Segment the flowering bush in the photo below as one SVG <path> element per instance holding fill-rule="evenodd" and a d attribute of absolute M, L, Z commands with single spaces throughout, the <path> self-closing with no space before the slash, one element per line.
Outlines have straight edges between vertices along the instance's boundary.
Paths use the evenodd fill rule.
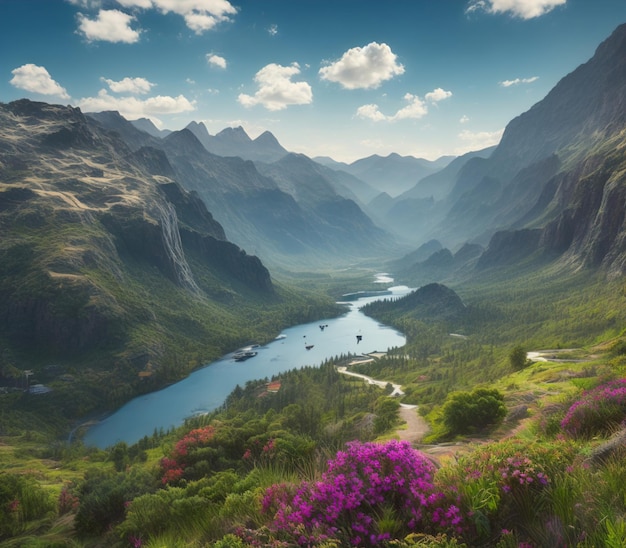
<path fill-rule="evenodd" d="M 594 435 L 608 432 L 626 419 L 626 378 L 608 382 L 590 390 L 585 391 L 575 403 L 571 405 L 561 422 L 561 428 L 573 437 L 590 437 Z"/>
<path fill-rule="evenodd" d="M 211 426 L 204 427 L 192 430 L 177 442 L 169 457 L 165 457 L 161 460 L 162 478 L 161 480 L 163 484 L 173 484 L 182 479 L 186 468 L 195 462 L 194 455 L 197 450 L 207 446 L 214 436 L 216 430 Z"/>
<path fill-rule="evenodd" d="M 460 506 L 464 514 L 471 516 L 475 529 L 472 533 L 483 539 L 494 535 L 494 531 L 500 530 L 504 527 L 515 525 L 529 509 L 536 509 L 539 500 L 544 500 L 545 489 L 552 484 L 553 477 L 561 477 L 572 464 L 577 454 L 577 447 L 570 442 L 560 440 L 547 443 L 528 442 L 512 439 L 483 445 L 475 449 L 470 453 L 459 458 L 455 465 L 445 467 L 439 470 L 435 478 L 435 484 L 442 489 L 452 490 L 457 489 L 460 497 Z"/>
<path fill-rule="evenodd" d="M 337 539 L 358 546 L 372 546 L 387 540 L 402 530 L 406 533 L 421 529 L 462 531 L 463 517 L 458 507 L 443 493 L 435 490 L 432 480 L 435 469 L 433 464 L 421 453 L 411 448 L 408 442 L 391 441 L 384 444 L 351 442 L 330 461 L 321 481 L 311 484 L 303 482 L 300 486 L 276 485 L 267 489 L 263 502 L 263 509 L 273 517 L 270 529 L 302 546 L 314 545 L 329 539 Z"/>

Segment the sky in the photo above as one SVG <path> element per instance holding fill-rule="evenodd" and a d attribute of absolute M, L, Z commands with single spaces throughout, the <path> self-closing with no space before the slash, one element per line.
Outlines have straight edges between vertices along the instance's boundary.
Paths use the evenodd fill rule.
<path fill-rule="evenodd" d="M 212 135 L 227 127 L 242 126 L 252 139 L 268 129 L 286 149 L 313 157 L 326 156 L 348 163 L 373 154 L 384 156 L 395 153 L 433 160 L 444 155 L 455 155 L 497 144 L 507 123 L 542 99 L 560 79 L 586 61 L 619 24 L 626 23 L 626 0 L 0 0 L 0 103 L 22 98 L 81 107 L 82 112 L 116 110 L 129 120 L 148 117 L 161 129 L 179 130 L 192 121 L 203 122 Z"/>

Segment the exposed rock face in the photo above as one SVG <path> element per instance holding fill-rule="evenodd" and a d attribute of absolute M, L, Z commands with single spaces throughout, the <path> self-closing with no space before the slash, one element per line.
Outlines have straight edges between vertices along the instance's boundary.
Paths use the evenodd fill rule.
<path fill-rule="evenodd" d="M 521 261 L 536 251 L 542 232 L 538 229 L 526 229 L 515 231 L 505 231 L 497 232 L 490 241 L 489 246 L 481 256 L 478 261 L 477 268 L 482 269 L 492 266 L 510 265 Z"/>
<path fill-rule="evenodd" d="M 609 276 L 626 274 L 626 200 L 626 25 L 621 25 L 597 50 L 593 58 L 562 79 L 543 100 L 508 124 L 501 142 L 489 158 L 471 160 L 460 171 L 455 188 L 448 197 L 450 208 L 446 220 L 440 225 L 441 237 L 482 240 L 493 235 L 486 252 L 478 263 L 479 268 L 509 264 L 534 256 L 540 260 L 561 256 L 561 260 L 571 268 L 603 268 Z"/>
<path fill-rule="evenodd" d="M 173 179 L 174 171 L 163 151 L 145 146 L 134 151 L 115 133 L 103 129 L 76 109 L 23 100 L 0 106 L 0 225 L 3 237 L 0 243 L 0 336 L 18 346 L 36 348 L 51 355 L 69 355 L 122 344 L 128 327 L 152 320 L 149 312 L 120 299 L 119 289 L 131 281 L 141 286 L 143 273 L 159 273 L 181 291 L 206 300 L 203 280 L 212 278 L 212 292 L 219 284 L 227 291 L 243 290 L 269 296 L 274 292 L 269 273 L 257 257 L 251 257 L 226 239 L 224 231 L 197 195 L 188 193 Z"/>

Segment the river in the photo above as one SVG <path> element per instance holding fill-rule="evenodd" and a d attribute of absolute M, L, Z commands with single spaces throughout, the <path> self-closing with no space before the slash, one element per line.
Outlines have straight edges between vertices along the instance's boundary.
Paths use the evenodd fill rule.
<path fill-rule="evenodd" d="M 347 312 L 340 317 L 324 319 L 285 329 L 277 339 L 266 345 L 255 349 L 257 355 L 244 361 L 235 361 L 232 353 L 194 372 L 186 378 L 161 390 L 135 398 L 108 417 L 87 430 L 83 440 L 85 444 L 103 448 L 121 441 L 131 444 L 161 428 L 166 429 L 181 425 L 186 418 L 211 411 L 222 405 L 226 397 L 237 385 L 244 386 L 247 381 L 271 377 L 285 371 L 309 365 L 318 366 L 326 360 L 344 354 L 364 354 L 377 351 L 383 352 L 391 348 L 403 346 L 407 340 L 401 333 L 364 315 L 359 309 L 367 303 L 383 298 L 398 298 L 412 290 L 405 286 L 392 286 L 382 294 L 356 297 L 354 293 L 346 304 Z M 379 274 L 376 280 L 382 284 L 394 282 L 385 274 Z"/>

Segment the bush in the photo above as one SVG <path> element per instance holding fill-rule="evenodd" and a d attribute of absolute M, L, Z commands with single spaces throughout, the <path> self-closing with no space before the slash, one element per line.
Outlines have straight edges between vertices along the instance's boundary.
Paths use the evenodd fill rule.
<path fill-rule="evenodd" d="M 509 354 L 509 362 L 513 369 L 516 371 L 523 369 L 531 363 L 527 358 L 527 352 L 523 347 L 519 346 L 515 346 Z"/>
<path fill-rule="evenodd" d="M 587 438 L 600 434 L 607 434 L 615 430 L 626 417 L 626 379 L 618 379 L 584 392 L 578 400 L 571 405 L 561 422 L 561 427 L 573 437 Z"/>
<path fill-rule="evenodd" d="M 471 392 L 455 392 L 450 394 L 443 406 L 442 412 L 443 422 L 451 435 L 471 433 L 490 425 L 499 423 L 506 415 L 507 411 L 504 402 L 503 395 L 496 389 L 477 388 Z"/>
<path fill-rule="evenodd" d="M 54 503 L 51 498 L 37 483 L 33 477 L 6 473 L 0 475 L 0 539 L 15 535 L 24 530 L 29 521 L 40 519 L 53 512 L 55 508 Z"/>
<path fill-rule="evenodd" d="M 547 504 L 553 488 L 553 478 L 562 476 L 573 464 L 577 455 L 577 447 L 569 441 L 559 441 L 544 443 L 531 443 L 518 440 L 507 440 L 479 446 L 468 454 L 460 457 L 455 464 L 438 470 L 434 483 L 442 490 L 458 489 L 460 497 L 459 505 L 463 514 L 470 516 L 474 524 L 474 534 L 483 541 L 505 529 L 521 529 L 533 524 L 538 531 L 546 524 L 534 524 L 537 520 L 541 521 L 545 517 L 541 511 L 541 504 Z"/>
<path fill-rule="evenodd" d="M 430 460 L 410 446 L 408 442 L 391 441 L 384 444 L 351 442 L 330 461 L 321 481 L 314 484 L 303 483 L 298 486 L 288 485 L 274 485 L 268 489 L 263 501 L 263 510 L 272 516 L 270 528 L 280 539 L 303 546 L 316 545 L 332 539 L 338 540 L 344 545 L 373 546 L 390 539 L 392 535 L 423 530 L 450 530 L 461 533 L 463 520 L 459 510 L 444 493 L 435 489 L 432 480 L 435 469 Z"/>

